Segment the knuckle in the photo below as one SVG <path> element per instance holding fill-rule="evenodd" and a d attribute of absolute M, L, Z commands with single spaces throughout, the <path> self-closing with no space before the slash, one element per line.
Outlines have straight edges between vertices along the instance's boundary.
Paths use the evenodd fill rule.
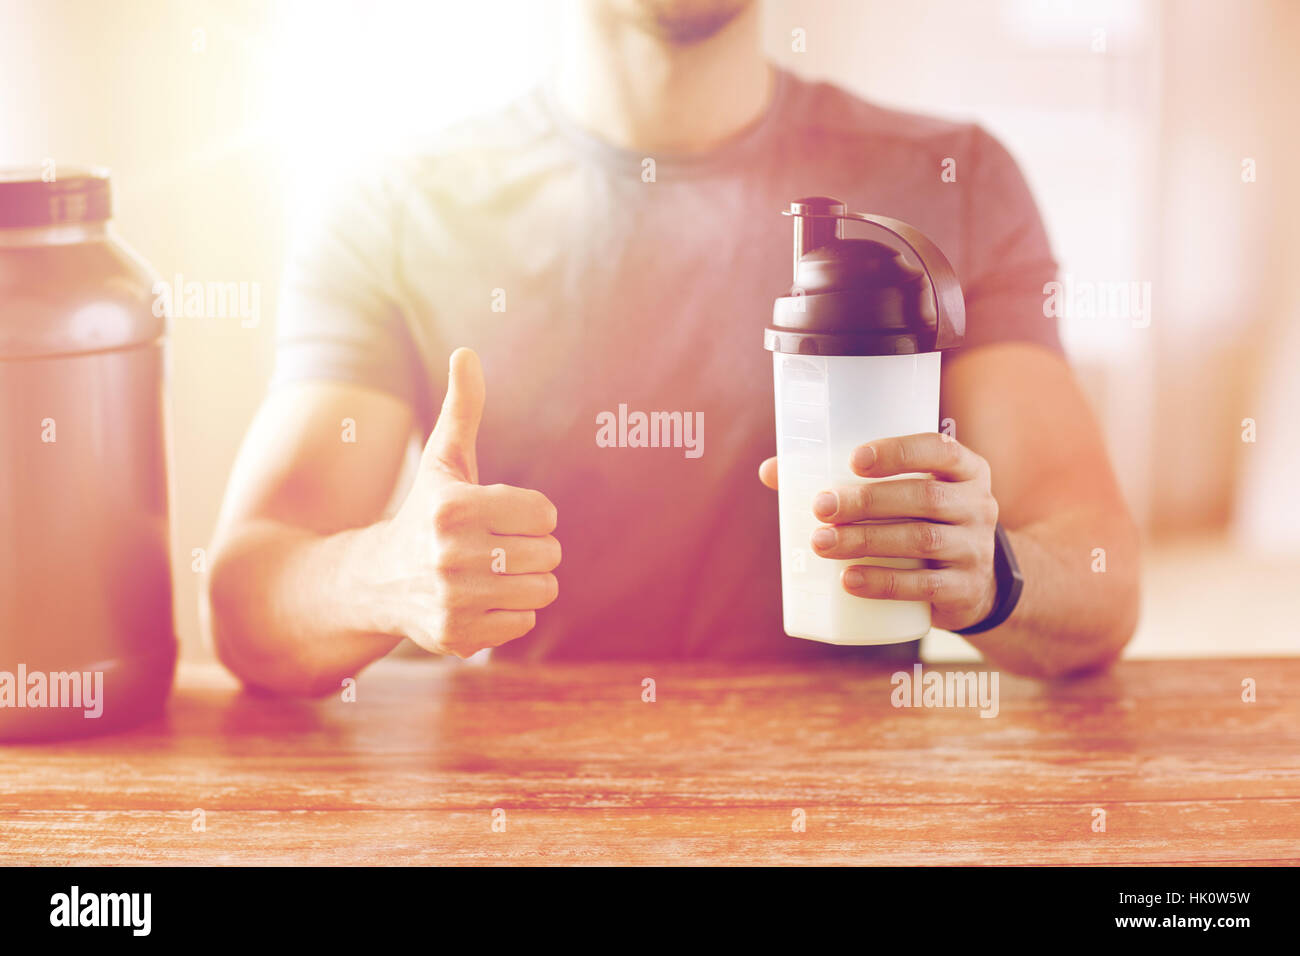
<path fill-rule="evenodd" d="M 539 607 L 544 607 L 554 602 L 558 596 L 558 578 L 553 574 L 548 573 L 541 575 L 538 584 L 539 596 L 538 594 Z"/>
<path fill-rule="evenodd" d="M 997 501 L 991 494 L 985 498 L 984 515 L 985 521 L 990 525 L 994 525 L 998 522 L 1000 514 L 1000 509 Z"/>
<path fill-rule="evenodd" d="M 943 588 L 943 582 L 942 575 L 935 573 L 926 573 L 921 576 L 920 584 L 921 592 L 926 599 L 932 601 L 939 596 Z"/>
<path fill-rule="evenodd" d="M 846 556 L 853 553 L 862 552 L 870 553 L 871 540 L 868 531 L 870 526 L 857 524 L 847 524 L 845 525 L 831 525 L 830 529 L 835 533 L 834 545 L 828 548 L 819 548 L 815 545 L 819 553 L 826 557 L 834 555 Z"/>
<path fill-rule="evenodd" d="M 452 549 L 444 546 L 437 548 L 433 557 L 431 570 L 435 578 L 440 582 L 444 584 L 450 583 L 455 577 L 458 570 L 459 564 Z"/>
<path fill-rule="evenodd" d="M 474 642 L 467 629 L 457 616 L 452 614 L 447 614 L 444 618 L 441 639 L 437 642 L 436 649 L 439 653 L 452 655 L 463 659 L 471 655 L 480 649 L 478 644 Z"/>
<path fill-rule="evenodd" d="M 916 534 L 918 549 L 923 553 L 935 553 L 943 549 L 945 542 L 945 536 L 940 526 L 929 522 L 918 523 Z"/>
<path fill-rule="evenodd" d="M 536 624 L 536 611 L 530 610 L 523 612 L 519 620 L 521 622 L 513 629 L 511 639 L 523 636 L 533 629 Z"/>
<path fill-rule="evenodd" d="M 859 512 L 866 514 L 871 513 L 877 496 L 873 490 L 873 483 L 865 482 L 856 487 L 853 497 L 853 502 Z"/>
<path fill-rule="evenodd" d="M 555 505 L 541 492 L 533 491 L 534 504 L 541 522 L 547 529 L 548 533 L 556 528 L 558 517 L 558 511 Z"/>
<path fill-rule="evenodd" d="M 530 631 L 534 628 L 536 621 L 536 614 L 534 610 L 516 612 L 511 616 L 510 623 L 500 627 L 493 635 L 488 646 L 497 647 L 526 635 Z"/>
<path fill-rule="evenodd" d="M 951 499 L 951 493 L 947 483 L 935 480 L 930 480 L 923 483 L 921 487 L 922 493 L 922 503 L 928 512 L 941 513 L 946 511 Z"/>
<path fill-rule="evenodd" d="M 433 522 L 435 529 L 441 532 L 449 532 L 457 530 L 464 525 L 468 517 L 469 509 L 468 503 L 458 496 L 448 495 L 438 499 L 433 509 Z"/>

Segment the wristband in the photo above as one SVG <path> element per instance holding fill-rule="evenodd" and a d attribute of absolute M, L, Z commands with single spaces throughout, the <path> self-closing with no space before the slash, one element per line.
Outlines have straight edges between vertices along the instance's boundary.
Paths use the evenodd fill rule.
<path fill-rule="evenodd" d="M 995 529 L 994 569 L 996 584 L 996 593 L 994 605 L 988 616 L 978 623 L 955 632 L 963 635 L 980 633 L 993 629 L 1006 621 L 1017 605 L 1023 588 L 1023 577 L 1003 526 L 999 522 Z"/>

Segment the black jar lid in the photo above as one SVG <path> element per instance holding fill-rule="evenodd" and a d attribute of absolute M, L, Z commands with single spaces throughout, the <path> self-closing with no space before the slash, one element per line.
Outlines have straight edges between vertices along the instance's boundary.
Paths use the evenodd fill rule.
<path fill-rule="evenodd" d="M 0 168 L 0 228 L 27 228 L 66 224 L 106 221 L 111 217 L 111 196 L 108 170 L 97 167 L 79 167 L 53 168 L 46 182 L 45 171 L 39 168 Z"/>

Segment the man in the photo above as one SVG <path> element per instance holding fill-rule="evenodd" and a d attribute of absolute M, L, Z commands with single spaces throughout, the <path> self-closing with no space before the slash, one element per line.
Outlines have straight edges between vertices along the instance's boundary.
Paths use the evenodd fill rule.
<path fill-rule="evenodd" d="M 244 681 L 283 693 L 324 693 L 406 638 L 434 653 L 553 660 L 566 657 L 847 659 L 916 653 L 915 643 L 883 648 L 838 647 L 784 636 L 781 623 L 775 480 L 771 358 L 760 343 L 774 297 L 788 293 L 790 222 L 777 214 L 795 197 L 820 193 L 921 228 L 952 260 L 967 296 L 967 345 L 943 359 L 942 416 L 956 422 L 956 435 L 866 436 L 853 465 L 864 478 L 919 471 L 932 477 L 829 490 L 808 505 L 825 524 L 813 545 L 819 555 L 923 557 L 927 571 L 847 570 L 842 584 L 855 595 L 930 601 L 936 627 L 977 629 L 1006 611 L 995 565 L 998 520 L 1024 577 L 1023 593 L 1006 621 L 969 638 L 996 666 L 1047 678 L 1101 665 L 1115 657 L 1135 627 L 1137 538 L 1108 465 L 1101 438 L 1043 309 L 1043 287 L 1056 270 L 1032 199 L 1011 157 L 981 129 L 882 109 L 769 67 L 758 53 L 758 9 L 746 0 L 587 0 L 571 9 L 559 71 L 545 87 L 501 113 L 459 128 L 437 148 L 389 167 L 342 196 L 294 259 L 284 293 L 276 374 L 236 464 L 217 534 L 209 598 L 217 652 Z M 682 411 L 707 425 L 697 457 L 676 448 L 604 448 L 596 439 L 598 417 L 618 409 Z M 383 517 L 412 432 L 431 432 L 416 478 L 396 513 Z M 563 540 L 565 592 L 557 591 Z M 861 518 L 905 519 L 867 527 Z"/>

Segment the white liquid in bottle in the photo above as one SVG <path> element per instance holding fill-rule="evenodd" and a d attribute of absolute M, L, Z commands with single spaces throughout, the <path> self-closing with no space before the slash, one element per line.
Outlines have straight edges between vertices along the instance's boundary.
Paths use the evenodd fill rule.
<path fill-rule="evenodd" d="M 823 524 L 811 510 L 816 494 L 838 486 L 868 482 L 851 471 L 850 458 L 855 447 L 875 439 L 935 431 L 938 425 L 941 352 L 906 355 L 822 356 L 774 352 L 780 531 L 784 629 L 789 636 L 845 645 L 891 644 L 921 638 L 931 627 L 929 603 L 867 599 L 847 593 L 839 580 L 845 566 L 867 564 L 909 569 L 924 568 L 924 561 L 913 559 L 827 559 L 813 551 L 810 535 Z"/>

